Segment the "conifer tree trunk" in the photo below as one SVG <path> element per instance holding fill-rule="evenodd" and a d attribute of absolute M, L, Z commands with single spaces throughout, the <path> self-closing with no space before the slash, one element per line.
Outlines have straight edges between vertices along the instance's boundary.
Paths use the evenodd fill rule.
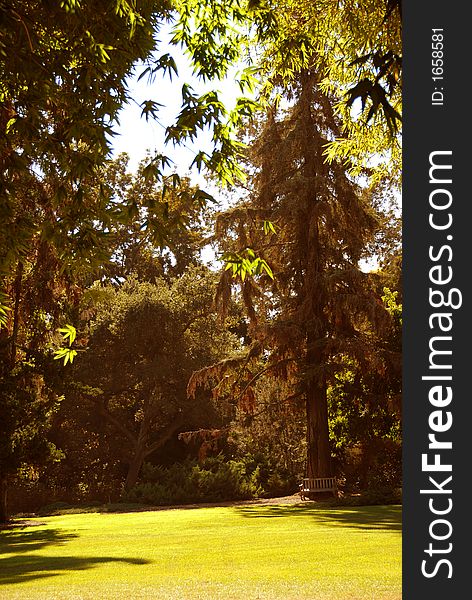
<path fill-rule="evenodd" d="M 319 217 L 317 213 L 317 206 L 320 201 L 318 185 L 315 183 L 322 170 L 322 160 L 319 155 L 319 141 L 316 136 L 317 126 L 312 113 L 312 106 L 314 95 L 314 77 L 306 72 L 300 76 L 301 88 L 299 103 L 300 116 L 306 127 L 306 132 L 300 141 L 303 164 L 302 170 L 307 182 L 312 182 L 305 186 L 299 203 L 304 207 L 300 213 L 301 219 L 298 225 L 299 242 L 304 250 L 304 281 L 300 296 L 302 311 L 301 315 L 306 324 L 306 348 L 305 365 L 309 377 L 306 383 L 307 452 L 306 475 L 311 478 L 332 476 L 329 437 L 326 380 L 322 370 L 324 358 L 320 343 L 325 337 L 324 296 L 321 283 L 323 272 L 326 268 L 323 258 L 324 252 L 321 246 Z"/>
<path fill-rule="evenodd" d="M 321 386 L 314 384 L 309 384 L 307 391 L 306 405 L 307 427 L 307 477 L 313 478 L 322 477 L 332 477 L 327 411 L 326 390 Z"/>
<path fill-rule="evenodd" d="M 306 476 L 312 478 L 332 476 L 328 420 L 327 393 L 325 377 L 321 374 L 315 375 L 306 383 L 306 407 L 307 429 L 307 457 Z M 308 345 L 306 365 L 308 369 L 320 370 L 323 358 L 321 352 L 311 347 L 314 341 L 312 335 L 308 335 Z"/>

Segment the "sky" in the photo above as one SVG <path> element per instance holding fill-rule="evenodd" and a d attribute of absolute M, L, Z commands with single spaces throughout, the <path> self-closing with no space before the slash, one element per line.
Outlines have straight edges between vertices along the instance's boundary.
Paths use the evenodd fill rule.
<path fill-rule="evenodd" d="M 113 146 L 112 156 L 115 157 L 124 152 L 129 155 L 128 171 L 135 172 L 141 160 L 145 158 L 147 153 L 162 153 L 173 160 L 169 173 L 174 169 L 182 176 L 190 176 L 192 182 L 211 194 L 224 206 L 229 202 L 217 186 L 205 180 L 203 172 L 199 173 L 196 167 L 189 168 L 198 150 L 211 150 L 211 137 L 208 131 L 201 131 L 195 143 L 187 142 L 182 146 L 165 145 L 165 128 L 173 124 L 180 111 L 182 99 L 182 85 L 187 82 L 199 96 L 210 90 L 217 90 L 226 107 L 230 109 L 234 106 L 236 99 L 241 93 L 234 76 L 238 69 L 235 69 L 225 81 L 205 83 L 194 76 L 188 60 L 179 48 L 168 44 L 170 33 L 164 30 L 159 33 L 162 40 L 160 55 L 170 53 L 177 64 L 178 76 L 160 76 L 150 83 L 147 76 L 138 81 L 140 75 L 146 67 L 140 64 L 135 68 L 134 75 L 128 79 L 129 94 L 132 99 L 119 113 L 119 125 L 114 129 L 117 133 L 112 142 Z M 151 116 L 148 121 L 141 115 L 142 109 L 141 104 L 146 100 L 153 100 L 163 105 L 157 115 L 157 121 Z M 202 251 L 202 260 L 209 265 L 215 265 L 215 253 L 209 246 Z"/>
<path fill-rule="evenodd" d="M 134 76 L 127 80 L 132 101 L 121 110 L 119 116 L 119 126 L 115 128 L 118 134 L 113 140 L 113 157 L 125 151 L 129 156 L 128 169 L 134 173 L 140 161 L 144 159 L 147 153 L 162 153 L 173 160 L 172 167 L 181 175 L 190 176 L 192 183 L 198 185 L 210 193 L 225 206 L 229 202 L 217 187 L 205 180 L 204 173 L 199 173 L 195 166 L 191 171 L 190 166 L 197 150 L 209 150 L 211 146 L 210 134 L 206 131 L 200 133 L 195 143 L 188 142 L 183 146 L 165 146 L 165 128 L 174 123 L 181 106 L 183 83 L 188 83 L 198 95 L 216 89 L 227 108 L 232 108 L 237 97 L 241 95 L 239 87 L 235 81 L 236 68 L 225 81 L 204 83 L 194 76 L 188 60 L 178 47 L 169 45 L 170 33 L 168 29 L 161 32 L 162 45 L 160 54 L 170 53 L 176 62 L 178 69 L 178 76 L 173 75 L 172 80 L 168 75 L 156 78 L 153 82 L 149 82 L 146 75 L 138 82 L 139 76 L 146 67 L 142 65 L 135 68 Z M 157 121 L 151 117 L 147 122 L 141 115 L 142 109 L 141 104 L 146 100 L 153 100 L 163 105 L 159 110 Z M 203 257 L 206 262 L 213 262 L 215 257 L 211 249 L 206 249 Z M 369 270 L 374 267 L 370 261 L 360 266 L 364 270 Z M 402 201 L 398 196 L 399 207 Z"/>
<path fill-rule="evenodd" d="M 235 69 L 225 81 L 205 83 L 194 76 L 189 62 L 179 47 L 169 45 L 170 33 L 169 28 L 160 32 L 162 43 L 158 56 L 169 53 L 173 56 L 178 68 L 178 77 L 173 74 L 172 79 L 167 75 L 157 77 L 154 82 L 149 83 L 146 75 L 138 82 L 139 77 L 145 67 L 141 65 L 135 68 L 134 76 L 128 80 L 130 96 L 134 99 L 119 112 L 119 126 L 115 128 L 118 134 L 113 141 L 113 155 L 116 156 L 122 152 L 129 153 L 129 170 L 135 171 L 139 163 L 146 155 L 146 151 L 163 153 L 174 161 L 174 166 L 179 174 L 184 175 L 190 174 L 189 167 L 197 151 L 210 149 L 212 140 L 208 131 L 199 133 L 198 143 L 186 142 L 185 146 L 176 147 L 172 145 L 165 147 L 164 140 L 166 127 L 174 123 L 180 111 L 182 99 L 182 85 L 187 82 L 198 95 L 216 89 L 227 108 L 233 107 L 237 97 L 241 95 L 239 88 L 234 79 Z M 142 109 L 140 105 L 146 100 L 153 100 L 163 105 L 158 112 L 158 123 L 151 116 L 148 121 L 141 115 Z M 191 172 L 192 182 L 208 189 L 203 176 L 194 168 Z"/>

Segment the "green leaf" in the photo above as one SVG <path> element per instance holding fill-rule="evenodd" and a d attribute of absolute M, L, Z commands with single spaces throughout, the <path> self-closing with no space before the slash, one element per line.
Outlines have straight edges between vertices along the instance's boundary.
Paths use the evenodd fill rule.
<path fill-rule="evenodd" d="M 263 226 L 264 234 L 267 235 L 270 233 L 274 233 L 275 234 L 276 232 L 274 224 L 270 221 L 266 220 L 263 221 Z"/>
<path fill-rule="evenodd" d="M 10 118 L 7 123 L 6 126 L 5 131 L 7 135 L 17 120 L 17 116 Z"/>
<path fill-rule="evenodd" d="M 6 325 L 7 321 L 7 311 L 11 311 L 10 307 L 4 305 L 0 305 L 0 328 Z"/>
<path fill-rule="evenodd" d="M 163 106 L 162 104 L 152 100 L 147 100 L 141 103 L 142 108 L 141 117 L 145 117 L 146 121 L 148 121 L 150 114 L 153 118 L 157 118 L 157 114 L 159 107 Z"/>
<path fill-rule="evenodd" d="M 59 332 L 63 334 L 62 338 L 66 341 L 68 341 L 69 345 L 73 343 L 76 338 L 77 332 L 75 328 L 71 325 L 68 324 L 63 327 L 58 329 Z"/>
<path fill-rule="evenodd" d="M 274 280 L 274 275 L 272 270 L 266 261 L 262 259 L 261 262 L 262 268 L 271 279 Z"/>
<path fill-rule="evenodd" d="M 67 348 L 60 348 L 54 352 L 54 360 L 58 360 L 63 359 L 63 363 L 65 366 L 68 362 L 72 363 L 74 359 L 77 354 L 77 351 L 73 349 Z"/>

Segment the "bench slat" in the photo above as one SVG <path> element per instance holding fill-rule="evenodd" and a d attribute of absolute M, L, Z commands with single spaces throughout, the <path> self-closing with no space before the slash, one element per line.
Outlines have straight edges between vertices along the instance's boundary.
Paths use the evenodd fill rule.
<path fill-rule="evenodd" d="M 300 486 L 300 494 L 303 500 L 306 493 L 327 492 L 332 492 L 337 494 L 337 483 L 335 477 L 326 477 L 324 478 L 304 478 Z"/>

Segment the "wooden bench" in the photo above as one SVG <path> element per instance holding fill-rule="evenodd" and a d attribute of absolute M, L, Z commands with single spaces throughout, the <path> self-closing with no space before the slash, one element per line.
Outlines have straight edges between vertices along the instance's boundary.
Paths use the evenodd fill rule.
<path fill-rule="evenodd" d="M 323 478 L 304 478 L 299 486 L 301 499 L 304 501 L 309 493 L 318 493 L 331 492 L 335 496 L 337 496 L 337 483 L 335 477 L 327 477 Z"/>

